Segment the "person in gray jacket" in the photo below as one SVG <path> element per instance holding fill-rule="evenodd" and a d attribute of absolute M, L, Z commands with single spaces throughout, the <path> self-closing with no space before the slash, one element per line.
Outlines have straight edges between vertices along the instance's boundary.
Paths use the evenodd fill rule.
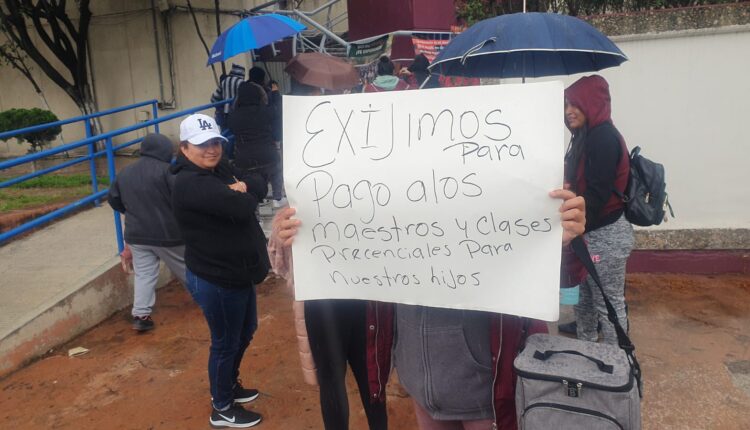
<path fill-rule="evenodd" d="M 166 136 L 159 134 L 148 134 L 141 144 L 141 158 L 121 171 L 109 189 L 108 202 L 113 209 L 125 215 L 125 230 L 124 239 L 132 255 L 132 264 L 135 275 L 134 284 L 133 329 L 140 332 L 151 330 L 154 326 L 151 316 L 156 297 L 155 292 L 159 274 L 160 261 L 164 261 L 173 274 L 184 284 L 185 280 L 184 243 L 172 212 L 171 195 L 174 178 L 168 171 L 174 150 L 172 143 Z"/>

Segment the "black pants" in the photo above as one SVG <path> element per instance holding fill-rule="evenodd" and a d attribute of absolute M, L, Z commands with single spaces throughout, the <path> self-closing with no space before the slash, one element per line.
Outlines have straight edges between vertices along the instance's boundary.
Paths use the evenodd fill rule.
<path fill-rule="evenodd" d="M 345 380 L 347 363 L 351 368 L 357 383 L 362 402 L 371 430 L 387 430 L 387 415 L 385 402 L 371 403 L 369 399 L 368 377 L 366 362 L 366 302 L 357 300 L 317 300 L 305 302 L 305 319 L 310 346 L 317 369 L 317 375 L 320 388 L 320 401 L 325 430 L 345 430 L 349 428 L 349 410 Z"/>

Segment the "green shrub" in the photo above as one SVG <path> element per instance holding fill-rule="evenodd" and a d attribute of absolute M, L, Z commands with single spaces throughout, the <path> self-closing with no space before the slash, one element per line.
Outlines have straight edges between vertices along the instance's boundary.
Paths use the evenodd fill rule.
<path fill-rule="evenodd" d="M 30 109 L 11 109 L 0 113 L 0 132 L 4 132 L 33 126 L 58 121 L 58 119 L 52 112 L 37 108 Z M 33 153 L 39 151 L 57 137 L 62 131 L 60 125 L 37 131 L 14 136 L 20 145 L 26 140 L 31 146 L 28 152 Z M 1 139 L 6 142 L 9 138 Z"/>
<path fill-rule="evenodd" d="M 87 185 L 91 185 L 91 176 L 86 174 L 76 174 L 74 175 L 47 175 L 34 178 L 25 181 L 12 186 L 10 188 L 24 189 L 35 188 L 67 188 Z M 105 187 L 109 185 L 109 178 L 104 176 L 97 176 L 97 181 L 100 186 Z"/>

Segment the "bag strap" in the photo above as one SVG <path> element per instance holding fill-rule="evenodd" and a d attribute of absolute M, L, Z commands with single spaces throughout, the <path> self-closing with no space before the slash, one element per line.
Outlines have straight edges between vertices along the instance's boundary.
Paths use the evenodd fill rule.
<path fill-rule="evenodd" d="M 628 183 L 626 183 L 626 191 L 630 180 L 631 171 L 634 167 L 632 162 L 634 158 L 639 154 L 641 149 L 639 145 L 633 148 L 628 156 L 630 168 L 628 170 Z M 616 189 L 613 184 L 612 191 L 613 193 L 626 204 L 629 202 L 628 196 Z M 636 166 L 635 168 L 639 170 L 639 173 L 642 177 L 642 173 Z M 619 138 L 622 138 L 621 134 Z"/>
<path fill-rule="evenodd" d="M 607 309 L 608 319 L 614 326 L 617 335 L 619 347 L 624 350 L 630 362 L 633 372 L 638 384 L 639 394 L 642 398 L 642 383 L 640 366 L 634 352 L 635 348 L 632 342 L 618 320 L 616 311 L 604 291 L 598 274 L 583 238 L 580 236 L 572 240 L 570 244 L 573 251 L 585 267 L 597 286 L 602 296 Z"/>
<path fill-rule="evenodd" d="M 600 371 L 608 374 L 612 374 L 614 370 L 613 366 L 605 363 L 603 361 L 574 350 L 547 350 L 543 353 L 538 350 L 534 353 L 533 357 L 538 360 L 545 361 L 551 357 L 556 354 L 566 354 L 575 355 L 583 357 L 596 364 Z"/>

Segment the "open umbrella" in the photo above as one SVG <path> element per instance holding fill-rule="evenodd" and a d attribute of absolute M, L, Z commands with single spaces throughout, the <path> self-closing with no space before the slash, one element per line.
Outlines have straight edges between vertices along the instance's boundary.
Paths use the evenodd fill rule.
<path fill-rule="evenodd" d="M 517 13 L 499 16 L 479 22 L 456 37 L 439 54 L 430 66 L 431 71 L 446 75 L 456 75 L 472 77 L 494 77 L 503 78 L 565 75 L 599 70 L 619 65 L 628 59 L 617 46 L 603 34 L 587 23 L 575 17 L 550 13 Z"/>
<path fill-rule="evenodd" d="M 246 18 L 240 21 L 219 35 L 210 52 L 207 65 L 226 60 L 238 54 L 266 46 L 277 40 L 299 33 L 307 27 L 285 16 L 276 14 L 266 14 Z"/>
<path fill-rule="evenodd" d="M 317 52 L 300 53 L 287 63 L 285 70 L 292 78 L 305 85 L 332 90 L 338 90 L 351 88 L 359 84 L 360 80 L 359 74 L 354 66 L 339 58 Z"/>

